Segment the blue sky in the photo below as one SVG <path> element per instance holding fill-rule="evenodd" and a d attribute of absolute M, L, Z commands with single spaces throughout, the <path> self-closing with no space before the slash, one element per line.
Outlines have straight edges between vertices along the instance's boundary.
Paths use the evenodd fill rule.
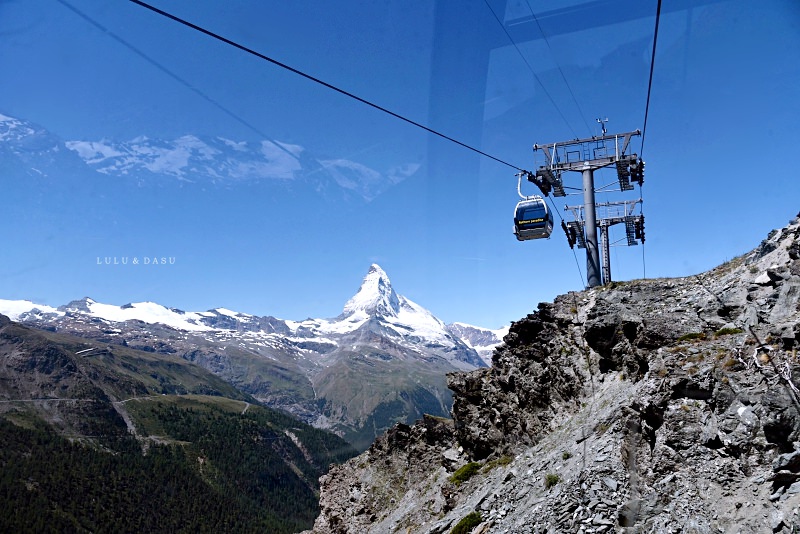
<path fill-rule="evenodd" d="M 170 140 L 190 134 L 258 144 L 266 139 L 295 147 L 323 162 L 342 160 L 371 169 L 384 179 L 397 167 L 415 171 L 370 201 L 313 198 L 250 182 L 178 187 L 170 177 L 134 189 L 120 189 L 112 176 L 90 181 L 65 167 L 51 173 L 54 183 L 8 184 L 2 202 L 7 236 L 0 267 L 0 298 L 33 300 L 55 306 L 85 295 L 112 304 L 149 300 L 191 311 L 219 307 L 289 319 L 336 316 L 374 261 L 386 270 L 398 291 L 444 319 L 497 328 L 535 309 L 537 303 L 582 287 L 586 261 L 582 249 L 573 254 L 558 228 L 550 240 L 518 243 L 512 233 L 512 211 L 517 200 L 515 171 L 125 1 L 51 0 L 0 1 L 0 114 L 34 122 L 65 141 L 127 142 L 139 137 Z M 531 170 L 538 165 L 530 146 L 598 134 L 597 117 L 608 117 L 609 133 L 643 128 L 656 1 L 614 1 L 613 13 L 635 13 L 629 20 L 611 20 L 605 2 L 516 0 L 345 2 L 296 2 L 152 0 L 156 6 L 516 165 Z M 800 189 L 791 162 L 797 149 L 800 114 L 800 5 L 794 0 L 703 0 L 662 13 L 644 155 L 647 166 L 643 191 L 647 245 L 612 248 L 612 279 L 696 275 L 749 250 L 800 211 Z M 97 266 L 97 257 L 175 257 L 174 266 Z M 531 24 L 519 24 L 535 12 L 548 40 Z M 560 210 L 581 198 L 553 199 Z M 505 24 L 517 46 L 511 43 L 489 6 Z M 598 201 L 637 197 L 601 194 Z M 567 177 L 568 185 L 580 187 L 578 174 Z M 603 170 L 596 182 L 614 181 Z"/>

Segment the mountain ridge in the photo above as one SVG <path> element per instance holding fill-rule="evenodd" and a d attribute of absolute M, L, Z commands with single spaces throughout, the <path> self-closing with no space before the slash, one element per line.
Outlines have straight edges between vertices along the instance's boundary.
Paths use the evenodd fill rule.
<path fill-rule="evenodd" d="M 448 384 L 454 395 L 452 420 L 426 417 L 412 425 L 398 424 L 357 457 L 322 478 L 321 513 L 312 532 L 318 534 L 405 532 L 419 534 L 469 531 L 480 534 L 567 532 L 663 532 L 790 533 L 800 526 L 800 365 L 795 355 L 800 346 L 800 216 L 772 233 L 754 250 L 706 272 L 687 277 L 634 280 L 561 295 L 515 323 L 494 353 L 492 368 L 448 374 Z"/>
<path fill-rule="evenodd" d="M 362 449 L 397 420 L 412 421 L 427 412 L 443 416 L 448 415 L 452 400 L 444 378 L 447 372 L 485 367 L 488 349 L 474 339 L 466 341 L 423 307 L 396 293 L 386 273 L 376 264 L 371 265 L 355 295 L 346 302 L 340 315 L 330 319 L 283 320 L 270 316 L 261 317 L 218 307 L 204 312 L 185 311 L 150 302 L 130 303 L 120 306 L 104 304 L 87 297 L 54 308 L 25 301 L 0 301 L 0 311 L 25 324 L 163 354 L 176 354 L 206 368 L 272 407 L 287 410 L 304 421 L 337 432 Z M 500 341 L 492 337 L 490 345 Z"/>
<path fill-rule="evenodd" d="M 27 175 L 42 177 L 59 174 L 66 169 L 77 172 L 97 174 L 107 180 L 116 179 L 141 185 L 174 182 L 183 186 L 208 185 L 219 187 L 240 183 L 267 183 L 282 187 L 307 191 L 319 196 L 334 198 L 355 198 L 368 203 L 389 189 L 415 174 L 419 168 L 419 164 L 407 164 L 383 170 L 373 169 L 355 161 L 319 158 L 298 145 L 271 140 L 247 141 L 199 135 L 189 133 L 170 140 L 153 138 L 143 135 L 127 141 L 103 140 L 65 140 L 41 126 L 27 120 L 0 114 L 0 139 L 3 143 L 2 150 L 8 159 L 3 165 L 15 165 Z"/>

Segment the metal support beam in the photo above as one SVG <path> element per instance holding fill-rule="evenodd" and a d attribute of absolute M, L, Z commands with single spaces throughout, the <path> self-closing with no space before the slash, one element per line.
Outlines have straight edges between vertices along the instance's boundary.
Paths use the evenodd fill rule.
<path fill-rule="evenodd" d="M 564 206 L 573 213 L 575 220 L 564 224 L 570 246 L 586 248 L 587 274 L 587 286 L 591 288 L 610 282 L 611 278 L 609 229 L 613 224 L 625 223 L 629 245 L 636 244 L 636 223 L 643 225 L 643 215 L 633 215 L 633 208 L 643 200 L 611 202 L 597 204 L 595 200 L 594 170 L 615 164 L 621 191 L 633 190 L 630 179 L 633 175 L 633 164 L 642 165 L 636 154 L 628 153 L 631 138 L 642 134 L 639 130 L 618 134 L 604 135 L 543 145 L 533 144 L 533 151 L 543 150 L 546 164 L 538 168 L 534 177 L 528 172 L 528 179 L 537 184 L 546 196 L 552 191 L 554 196 L 564 196 L 561 174 L 565 172 L 582 172 L 584 206 Z M 598 226 L 602 243 L 602 252 L 598 246 Z M 604 216 L 598 217 L 598 207 Z"/>
<path fill-rule="evenodd" d="M 602 285 L 601 277 L 597 233 L 597 222 L 595 208 L 594 171 L 591 167 L 583 170 L 583 190 L 585 214 L 585 222 L 587 269 L 587 287 L 593 287 Z"/>
<path fill-rule="evenodd" d="M 604 224 L 603 223 L 600 227 L 602 246 L 602 264 L 603 285 L 607 284 L 611 282 L 610 246 L 609 241 L 609 233 L 610 227 Z"/>

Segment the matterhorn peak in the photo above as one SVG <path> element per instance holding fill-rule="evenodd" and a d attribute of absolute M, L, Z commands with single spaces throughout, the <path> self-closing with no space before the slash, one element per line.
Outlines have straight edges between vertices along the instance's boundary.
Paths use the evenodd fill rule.
<path fill-rule="evenodd" d="M 400 307 L 399 297 L 392 288 L 390 280 L 384 270 L 378 264 L 372 264 L 357 293 L 344 305 L 343 315 L 351 315 L 359 311 L 364 312 L 369 315 L 396 316 Z"/>

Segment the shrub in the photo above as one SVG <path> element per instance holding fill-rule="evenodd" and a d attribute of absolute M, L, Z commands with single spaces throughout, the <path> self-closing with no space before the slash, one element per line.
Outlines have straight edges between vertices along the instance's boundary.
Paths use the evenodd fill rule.
<path fill-rule="evenodd" d="M 550 473 L 545 476 L 544 484 L 546 489 L 548 489 L 560 482 L 560 478 L 559 475 Z"/>
<path fill-rule="evenodd" d="M 563 460 L 567 460 L 572 457 L 572 454 L 568 451 L 564 451 L 562 454 L 562 458 Z"/>
<path fill-rule="evenodd" d="M 455 527 L 451 530 L 451 534 L 466 534 L 470 532 L 473 528 L 482 522 L 482 518 L 479 512 L 473 511 L 468 514 L 457 523 Z"/>
<path fill-rule="evenodd" d="M 737 366 L 740 362 L 737 360 L 733 358 L 730 357 L 724 361 L 723 364 L 723 368 L 726 369 L 732 369 L 732 368 Z"/>
<path fill-rule="evenodd" d="M 486 463 L 483 470 L 488 471 L 496 467 L 500 466 L 504 466 L 510 464 L 513 460 L 512 456 L 505 455 Z"/>
<path fill-rule="evenodd" d="M 705 333 L 699 332 L 695 332 L 693 333 L 689 333 L 682 336 L 678 338 L 679 343 L 680 342 L 694 340 L 702 340 L 706 338 Z"/>
<path fill-rule="evenodd" d="M 479 471 L 481 464 L 477 462 L 470 462 L 461 467 L 453 473 L 449 479 L 452 482 L 457 485 L 459 485 L 464 482 L 468 480 Z"/>
<path fill-rule="evenodd" d="M 717 338 L 722 336 L 729 335 L 740 334 L 744 332 L 741 328 L 722 328 L 714 333 L 714 337 Z"/>

